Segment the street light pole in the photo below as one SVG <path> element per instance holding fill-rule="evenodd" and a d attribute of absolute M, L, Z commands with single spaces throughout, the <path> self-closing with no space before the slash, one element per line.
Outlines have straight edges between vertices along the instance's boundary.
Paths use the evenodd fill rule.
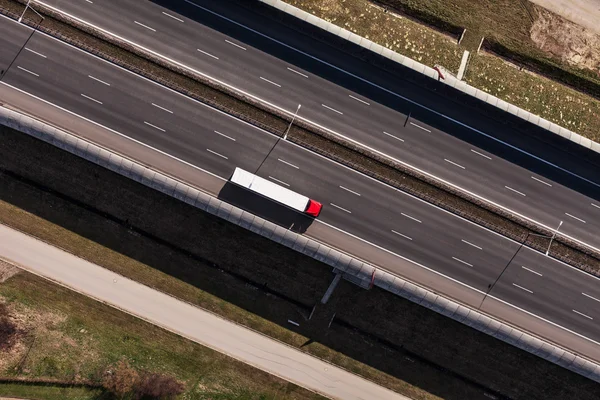
<path fill-rule="evenodd" d="M 284 132 L 283 140 L 286 140 L 288 134 L 290 129 L 291 129 L 293 123 L 301 107 L 301 104 L 299 104 L 295 113 L 285 133 Z"/>
<path fill-rule="evenodd" d="M 31 1 L 32 0 L 28 0 L 28 1 L 24 10 L 20 17 L 19 16 L 18 22 L 21 23 L 22 19 L 28 8 Z"/>
<path fill-rule="evenodd" d="M 546 256 L 550 255 L 549 254 L 550 249 L 552 242 L 556 236 L 558 232 L 558 231 L 563 223 L 561 220 L 558 226 L 554 232 L 553 236 L 551 237 L 550 242 L 548 248 L 546 252 Z"/>

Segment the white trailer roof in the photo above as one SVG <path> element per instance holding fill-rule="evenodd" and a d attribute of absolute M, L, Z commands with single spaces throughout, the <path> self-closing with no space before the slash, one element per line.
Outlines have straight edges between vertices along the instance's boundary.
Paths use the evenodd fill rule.
<path fill-rule="evenodd" d="M 240 168 L 236 168 L 233 175 L 230 180 L 232 182 L 255 192 L 292 208 L 299 211 L 304 212 L 309 201 L 308 197 L 304 196 L 270 181 L 255 175 Z"/>

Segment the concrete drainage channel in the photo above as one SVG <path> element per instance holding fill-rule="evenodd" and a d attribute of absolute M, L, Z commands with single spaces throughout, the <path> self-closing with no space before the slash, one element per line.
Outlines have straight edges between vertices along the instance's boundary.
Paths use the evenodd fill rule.
<path fill-rule="evenodd" d="M 336 275 L 331 286 L 332 292 L 341 276 L 367 290 L 374 285 L 494 337 L 525 351 L 600 383 L 600 364 L 592 362 L 557 346 L 490 317 L 480 312 L 460 304 L 351 256 L 305 236 L 298 234 L 224 202 L 200 190 L 126 158 L 64 131 L 30 117 L 0 106 L 0 124 L 4 125 L 44 141 L 96 164 L 237 225 L 322 262 L 334 268 Z M 327 302 L 329 290 L 321 301 Z"/>

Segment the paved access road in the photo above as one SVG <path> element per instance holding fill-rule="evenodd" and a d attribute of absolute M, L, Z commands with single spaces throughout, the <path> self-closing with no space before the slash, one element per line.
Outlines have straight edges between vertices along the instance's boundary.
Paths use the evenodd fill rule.
<path fill-rule="evenodd" d="M 187 338 L 294 383 L 332 398 L 345 399 L 389 399 L 408 400 L 407 398 L 302 352 L 179 300 L 121 276 L 0 224 L 0 257 L 16 264 L 27 270 L 60 283 L 83 294 L 118 308 Z"/>
<path fill-rule="evenodd" d="M 305 118 L 532 219 L 554 229 L 563 219 L 562 232 L 600 249 L 600 189 L 597 168 L 558 147 L 555 140 L 550 144 L 531 138 L 411 83 L 398 76 L 384 72 L 327 45 L 308 38 L 291 29 L 227 1 L 202 0 L 152 1 L 125 0 L 117 2 L 97 1 L 44 0 L 40 2 L 50 5 L 253 95 L 291 112 L 302 103 L 299 117 Z M 461 124 L 476 128 L 520 150 L 492 140 Z M 412 103 L 417 102 L 461 123 L 456 123 Z"/>
<path fill-rule="evenodd" d="M 600 311 L 595 299 L 600 299 L 597 279 L 528 249 L 523 249 L 516 243 L 381 183 L 290 143 L 240 121 L 49 37 L 36 33 L 27 43 L 1 81 L 3 86 L 10 85 L 102 125 L 226 180 L 237 165 L 267 178 L 323 202 L 325 206 L 321 216 L 313 225 L 324 225 L 359 238 L 398 256 L 399 260 L 408 260 L 456 282 L 478 295 L 471 305 L 485 310 L 488 302 L 501 301 L 550 321 L 589 339 L 578 339 L 590 344 L 600 341 L 600 331 L 597 326 Z M 15 31 L 28 29 L 5 19 L 0 19 L 0 26 L 12 26 Z M 403 274 L 398 264 L 382 265 L 392 272 Z M 10 50 L 0 49 L 0 59 L 11 55 Z M 276 221 L 287 226 L 289 221 L 281 221 L 277 215 Z M 250 207 L 243 197 L 240 205 Z M 306 225 L 308 235 L 314 227 Z M 562 343 L 569 348 L 574 343 Z"/>

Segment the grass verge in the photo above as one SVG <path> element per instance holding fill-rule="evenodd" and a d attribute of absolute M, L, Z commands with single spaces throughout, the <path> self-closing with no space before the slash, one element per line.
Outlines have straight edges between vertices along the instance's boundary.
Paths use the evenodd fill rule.
<path fill-rule="evenodd" d="M 318 304 L 332 278 L 330 270 L 316 261 L 245 230 L 20 133 L 4 129 L 0 148 L 0 220 L 111 270 L 269 335 L 415 399 L 476 399 L 491 395 L 498 398 L 595 399 L 600 395 L 598 384 L 382 290 L 365 291 L 342 280 L 326 307 Z M 301 322 L 299 327 L 288 325 L 288 318 Z M 317 305 L 312 318 L 308 319 L 313 305 Z"/>
<path fill-rule="evenodd" d="M 47 385 L 38 385 L 10 384 L 0 383 L 0 396 L 10 396 L 10 398 L 35 399 L 38 400 L 101 400 L 105 398 L 108 400 L 108 396 L 104 396 L 102 390 L 98 389 L 79 388 L 66 388 Z"/>
<path fill-rule="evenodd" d="M 382 181 L 518 241 L 526 241 L 529 246 L 546 251 L 547 239 L 528 235 L 532 232 L 549 236 L 551 233 L 509 213 L 496 208 L 454 188 L 347 141 L 303 123 L 295 123 L 288 137 L 292 141 L 334 160 Z M 48 12 L 47 18 L 37 27 L 122 66 L 201 101 L 205 102 L 280 135 L 288 124 L 283 117 L 261 106 L 256 102 L 215 84 L 205 78 L 194 75 L 188 71 L 174 66 L 128 45 L 120 43 L 87 27 L 80 27 L 52 12 Z M 552 250 L 555 257 L 589 272 L 600 274 L 600 259 L 585 248 L 575 243 L 561 243 L 559 238 Z M 21 5 L 14 0 L 0 0 L 0 10 L 15 17 Z"/>

